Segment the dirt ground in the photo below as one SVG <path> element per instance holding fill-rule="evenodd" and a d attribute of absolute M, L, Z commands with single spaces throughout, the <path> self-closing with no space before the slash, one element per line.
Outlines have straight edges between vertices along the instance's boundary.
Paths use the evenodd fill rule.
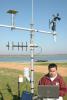
<path fill-rule="evenodd" d="M 20 63 L 6 62 L 0 62 L 0 68 L 7 68 L 11 69 L 24 70 L 24 67 L 29 67 L 31 70 L 30 64 L 28 63 Z M 34 71 L 36 72 L 47 73 L 48 71 L 46 64 L 45 66 L 41 66 L 37 65 L 38 66 L 34 66 Z M 58 66 L 58 73 L 62 75 L 63 76 L 67 76 L 67 68 L 66 67 L 62 67 Z"/>

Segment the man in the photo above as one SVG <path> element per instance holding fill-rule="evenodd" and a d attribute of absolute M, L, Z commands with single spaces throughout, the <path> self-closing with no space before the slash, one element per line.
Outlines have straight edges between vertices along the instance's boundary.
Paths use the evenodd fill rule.
<path fill-rule="evenodd" d="M 48 72 L 49 70 L 48 74 L 44 75 L 41 79 L 40 78 L 39 85 L 59 85 L 59 98 L 57 99 L 51 99 L 49 98 L 43 100 L 63 100 L 63 95 L 64 97 L 67 93 L 67 87 L 63 79 L 57 72 L 57 65 L 53 63 L 52 63 L 48 65 Z"/>

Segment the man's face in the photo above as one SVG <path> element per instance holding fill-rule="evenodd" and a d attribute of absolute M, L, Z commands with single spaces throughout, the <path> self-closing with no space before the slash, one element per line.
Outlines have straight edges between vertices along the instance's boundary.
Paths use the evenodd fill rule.
<path fill-rule="evenodd" d="M 54 67 L 55 68 L 50 68 L 49 71 L 50 77 L 55 77 L 57 73 L 57 69 Z"/>

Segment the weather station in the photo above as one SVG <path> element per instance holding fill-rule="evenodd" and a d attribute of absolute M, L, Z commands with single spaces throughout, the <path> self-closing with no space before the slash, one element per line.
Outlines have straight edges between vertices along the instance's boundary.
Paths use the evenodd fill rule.
<path fill-rule="evenodd" d="M 26 42 L 25 46 L 22 41 L 22 45 L 21 43 L 20 45 L 18 41 L 18 45 L 15 45 L 13 41 L 12 44 L 12 50 L 14 47 L 18 47 L 18 51 L 20 47 L 21 48 L 22 48 L 23 51 L 23 48 L 27 47 L 26 48 L 26 52 L 28 47 L 30 48 L 30 52 L 31 64 L 31 75 L 30 79 L 31 77 L 30 81 L 31 89 L 31 93 L 34 94 L 34 49 L 40 46 L 36 45 L 35 46 L 34 36 L 35 34 L 33 33 L 39 33 L 53 35 L 54 40 L 56 43 L 56 34 L 57 34 L 56 30 L 56 26 L 57 20 L 58 22 L 61 18 L 60 19 L 59 14 L 55 15 L 52 16 L 52 19 L 49 20 L 49 23 L 50 31 L 47 31 L 34 28 L 34 17 L 33 19 L 34 12 L 33 14 L 34 8 L 34 0 L 31 0 L 32 7 L 32 11 L 31 14 L 32 12 L 31 17 L 31 21 L 30 28 L 22 27 L 20 27 L 16 26 L 14 19 L 15 21 L 15 15 L 19 12 L 15 10 L 8 10 L 7 13 L 10 14 L 11 14 L 11 25 L 6 25 L 0 24 L 0 27 L 10 28 L 12 32 L 12 30 L 14 30 L 25 31 L 30 32 L 30 45 L 26 44 L 28 43 Z M 10 46 L 9 42 L 8 41 L 8 44 L 6 46 L 8 47 L 8 51 Z"/>

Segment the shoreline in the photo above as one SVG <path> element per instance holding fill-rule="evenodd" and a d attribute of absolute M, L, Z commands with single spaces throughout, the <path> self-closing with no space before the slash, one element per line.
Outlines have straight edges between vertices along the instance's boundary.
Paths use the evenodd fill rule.
<path fill-rule="evenodd" d="M 34 62 L 49 62 L 47 63 L 51 62 L 49 63 L 53 62 L 57 62 L 55 63 L 62 62 L 60 63 L 65 62 L 66 64 L 67 60 L 67 54 L 59 54 L 61 55 L 57 54 L 51 55 L 53 54 L 49 55 L 34 55 Z M 32 61 L 31 60 L 31 59 L 30 55 L 24 55 L 26 54 L 22 55 L 7 55 L 9 56 L 4 55 L 0 55 L 0 62 L 15 62 L 24 63 Z"/>

